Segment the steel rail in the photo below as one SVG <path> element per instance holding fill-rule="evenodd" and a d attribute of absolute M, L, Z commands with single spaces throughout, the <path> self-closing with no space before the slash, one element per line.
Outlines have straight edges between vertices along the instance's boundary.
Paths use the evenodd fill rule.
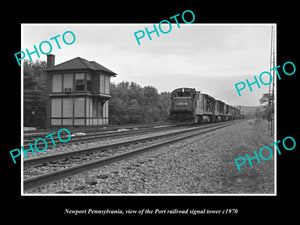
<path fill-rule="evenodd" d="M 120 154 L 110 157 L 103 159 L 97 160 L 87 163 L 76 166 L 71 167 L 57 171 L 48 173 L 30 178 L 24 179 L 23 184 L 24 192 L 40 186 L 48 184 L 55 181 L 87 171 L 97 168 L 102 167 L 109 164 L 123 160 L 158 148 L 167 145 L 177 142 L 199 135 L 203 134 L 229 126 L 237 123 L 233 123 L 235 122 L 229 124 L 218 126 L 208 130 L 195 133 L 182 137 L 177 137 L 170 140 L 165 141 L 155 144 L 150 145 L 142 148 L 140 148 Z"/>
<path fill-rule="evenodd" d="M 123 125 L 119 126 L 107 125 L 107 127 L 105 128 L 98 127 L 80 128 L 69 128 L 69 131 L 72 133 L 82 132 L 89 133 L 95 132 L 95 131 L 99 133 L 101 132 L 105 133 L 106 132 L 111 132 L 115 131 L 119 129 L 123 129 L 144 128 L 149 128 L 157 126 L 162 126 L 173 125 L 170 123 L 159 123 L 155 124 L 149 124 Z M 24 139 L 27 138 L 34 138 L 43 137 L 53 132 L 57 132 L 58 130 L 53 128 L 51 129 L 49 129 L 37 132 L 33 131 L 24 131 L 23 134 Z"/>
<path fill-rule="evenodd" d="M 109 138 L 113 138 L 126 135 L 136 134 L 149 132 L 156 131 L 165 130 L 173 128 L 177 128 L 177 126 L 173 125 L 167 125 L 169 126 L 158 127 L 144 128 L 136 130 L 118 131 L 109 132 L 105 133 L 101 132 L 102 133 L 89 134 L 82 136 L 76 136 L 70 139 L 68 142 L 64 143 L 60 142 L 55 142 L 59 139 L 57 137 L 53 137 L 53 141 L 54 140 L 56 145 L 64 145 L 72 143 L 94 140 L 98 139 L 99 140 Z M 29 147 L 28 143 L 32 142 L 32 140 L 24 140 L 24 148 Z M 37 146 L 44 146 L 45 144 L 40 142 L 35 144 Z M 47 145 L 52 144 L 52 140 L 45 140 L 47 143 Z"/>
<path fill-rule="evenodd" d="M 74 151 L 68 152 L 52 155 L 24 160 L 23 161 L 24 168 L 30 167 L 31 166 L 35 166 L 52 161 L 55 161 L 67 158 L 78 156 L 95 152 L 99 151 L 103 151 L 109 149 L 119 147 L 121 146 L 134 144 L 159 138 L 163 138 L 189 132 L 196 130 L 218 126 L 221 124 L 214 124 L 212 125 L 202 126 L 187 130 L 174 132 L 166 134 L 153 136 L 152 137 L 142 138 L 134 140 L 107 145 L 90 148 Z"/>

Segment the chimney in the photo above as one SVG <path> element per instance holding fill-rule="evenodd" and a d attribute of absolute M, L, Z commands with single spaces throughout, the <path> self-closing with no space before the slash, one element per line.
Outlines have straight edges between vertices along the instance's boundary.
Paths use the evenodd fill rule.
<path fill-rule="evenodd" d="M 48 69 L 54 66 L 55 64 L 55 55 L 51 54 L 48 54 L 47 57 L 47 69 Z"/>

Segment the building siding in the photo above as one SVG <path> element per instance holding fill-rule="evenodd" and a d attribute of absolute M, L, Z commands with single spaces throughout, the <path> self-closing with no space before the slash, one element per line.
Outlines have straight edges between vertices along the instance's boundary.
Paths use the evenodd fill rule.
<path fill-rule="evenodd" d="M 91 64 L 93 68 L 84 69 L 79 67 L 84 67 L 87 61 L 79 57 L 72 60 L 67 61 L 56 66 L 53 65 L 50 69 L 47 69 L 47 91 L 49 99 L 47 106 L 47 127 L 54 126 L 76 126 L 107 125 L 109 116 L 108 113 L 108 100 L 110 97 L 110 77 L 116 75 L 116 74 L 109 70 L 105 71 L 99 70 L 101 66 L 95 62 Z M 73 64 L 77 66 L 72 67 Z"/>

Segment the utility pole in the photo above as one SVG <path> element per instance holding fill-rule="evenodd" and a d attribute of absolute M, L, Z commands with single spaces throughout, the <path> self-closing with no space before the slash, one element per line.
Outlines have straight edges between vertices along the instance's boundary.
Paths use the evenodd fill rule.
<path fill-rule="evenodd" d="M 268 132 L 272 137 L 274 134 L 274 112 L 275 114 L 274 103 L 275 96 L 274 94 L 275 82 L 276 76 L 274 76 L 274 70 L 271 71 L 271 69 L 275 67 L 275 59 L 274 40 L 274 29 L 272 25 L 271 30 L 271 45 L 270 64 L 270 70 L 273 80 L 271 84 L 270 82 L 269 89 L 268 110 Z"/>

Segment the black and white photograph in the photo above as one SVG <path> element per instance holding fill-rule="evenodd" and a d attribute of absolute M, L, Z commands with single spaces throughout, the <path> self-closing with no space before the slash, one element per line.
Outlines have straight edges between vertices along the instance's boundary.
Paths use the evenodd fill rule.
<path fill-rule="evenodd" d="M 276 154 L 274 145 L 276 134 L 275 111 L 276 101 L 275 69 L 276 61 L 276 24 L 196 24 L 163 22 L 158 25 L 148 24 L 22 24 L 22 52 L 23 98 L 23 146 L 25 153 L 22 162 L 22 190 L 24 195 L 246 195 L 276 195 Z M 286 73 L 293 73 L 293 63 L 285 64 Z M 286 140 L 287 145 L 290 149 L 293 140 Z"/>
<path fill-rule="evenodd" d="M 191 219 L 198 223 L 214 223 L 214 218 L 235 222 L 273 220 L 296 217 L 298 209 L 296 205 L 298 161 L 297 142 L 298 107 L 297 92 L 297 32 L 295 6 L 291 3 L 258 4 L 253 2 L 211 2 L 198 2 L 193 6 L 175 2 L 168 4 L 148 2 L 113 2 L 113 6 L 99 2 L 46 2 L 35 3 L 31 1 L 8 8 L 2 19 L 3 25 L 4 49 L 2 93 L 3 133 L 2 175 L 8 177 L 2 179 L 3 194 L 7 196 L 3 201 L 3 215 L 12 221 L 18 217 L 22 223 L 79 223 L 80 219 L 85 223 L 94 223 L 133 222 L 140 219 L 142 223 L 148 222 L 152 216 L 159 222 L 169 223 L 182 217 L 184 223 L 189 224 Z"/>

